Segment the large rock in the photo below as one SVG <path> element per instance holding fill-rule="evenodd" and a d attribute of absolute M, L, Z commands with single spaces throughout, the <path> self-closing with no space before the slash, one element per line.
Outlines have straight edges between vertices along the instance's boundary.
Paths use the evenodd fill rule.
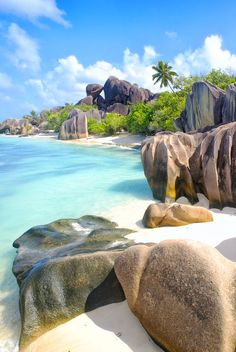
<path fill-rule="evenodd" d="M 120 103 L 116 103 L 108 107 L 107 108 L 107 112 L 115 113 L 121 115 L 126 115 L 124 116 L 128 115 L 129 111 L 129 107 L 130 106 L 126 105 Z"/>
<path fill-rule="evenodd" d="M 186 197 L 193 203 L 198 201 L 196 193 L 203 193 L 209 200 L 211 207 L 236 206 L 236 122 L 232 122 L 228 124 L 222 125 L 205 132 L 198 132 L 189 134 L 181 133 L 159 133 L 155 136 L 144 141 L 142 148 L 142 158 L 145 174 L 153 193 L 154 198 L 158 199 L 164 202 L 167 197 L 177 199 L 182 196 Z"/>
<path fill-rule="evenodd" d="M 130 103 L 146 102 L 151 100 L 155 95 L 146 89 L 140 88 L 135 84 L 132 85 L 131 83 L 124 80 L 120 80 L 112 75 L 106 82 L 104 86 L 104 89 L 106 105 L 108 106 L 112 105 L 116 103 L 120 103 L 126 105 Z"/>
<path fill-rule="evenodd" d="M 93 97 L 90 95 L 80 100 L 77 104 L 78 105 L 93 105 Z"/>
<path fill-rule="evenodd" d="M 92 96 L 94 101 L 95 101 L 95 100 L 100 94 L 103 90 L 103 86 L 99 84 L 89 84 L 86 86 L 86 90 L 87 96 Z"/>
<path fill-rule="evenodd" d="M 143 219 L 143 223 L 145 227 L 152 228 L 164 226 L 180 226 L 190 224 L 192 223 L 207 222 L 213 221 L 213 217 L 210 211 L 202 207 L 175 203 L 169 204 L 163 203 L 165 204 L 153 204 L 149 205 L 145 212 Z"/>
<path fill-rule="evenodd" d="M 176 126 L 181 129 L 185 132 L 191 131 L 203 128 L 210 125 L 219 125 L 222 121 L 222 110 L 224 102 L 225 96 L 225 92 L 219 88 L 206 81 L 201 81 L 199 82 L 195 82 L 192 87 L 192 93 L 188 95 L 185 109 L 182 113 L 180 117 L 176 122 Z"/>
<path fill-rule="evenodd" d="M 236 121 L 236 83 L 229 85 L 227 88 L 226 94 L 223 107 L 222 115 L 222 121 L 223 123 L 227 123 L 232 121 Z"/>
<path fill-rule="evenodd" d="M 13 246 L 17 248 L 17 254 L 13 266 L 13 272 L 17 279 L 20 289 L 20 308 L 22 324 L 21 337 L 21 347 L 26 345 L 46 331 L 84 312 L 89 311 L 104 305 L 124 300 L 124 295 L 120 285 L 114 273 L 113 267 L 114 261 L 124 248 L 130 246 L 133 242 L 123 237 L 132 232 L 132 230 L 117 228 L 117 225 L 103 218 L 91 216 L 85 216 L 78 219 L 68 219 L 56 221 L 47 225 L 33 227 L 14 242 Z"/>
<path fill-rule="evenodd" d="M 69 113 L 68 118 L 62 125 L 60 129 L 59 136 L 58 138 L 62 140 L 66 140 L 83 138 L 87 138 L 88 136 L 87 119 L 91 117 L 95 119 L 99 122 L 101 121 L 101 120 L 104 116 L 104 112 L 96 109 L 92 109 L 88 111 L 84 112 L 79 109 L 74 109 Z"/>
<path fill-rule="evenodd" d="M 215 249 L 201 243 L 185 240 L 168 240 L 152 246 L 139 245 L 128 249 L 115 260 L 115 272 L 122 286 L 130 308 L 150 335 L 167 351 L 172 352 L 235 352 L 236 346 L 235 330 L 236 326 L 236 265 L 224 257 Z"/>
<path fill-rule="evenodd" d="M 30 133 L 30 131 L 33 127 L 29 121 L 28 119 L 8 119 L 0 123 L 0 133 L 5 133 L 15 135 L 22 134 L 26 133 L 25 132 L 27 128 Z"/>

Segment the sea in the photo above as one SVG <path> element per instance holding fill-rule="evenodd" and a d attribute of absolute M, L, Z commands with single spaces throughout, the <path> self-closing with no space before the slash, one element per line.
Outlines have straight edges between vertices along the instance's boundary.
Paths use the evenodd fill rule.
<path fill-rule="evenodd" d="M 151 193 L 145 178 L 140 158 L 140 151 L 131 149 L 107 146 L 97 146 L 62 142 L 55 139 L 37 138 L 24 138 L 5 136 L 0 136 L 0 352 L 17 352 L 20 329 L 20 319 L 18 307 L 18 301 L 19 297 L 17 284 L 11 270 L 15 254 L 15 250 L 12 246 L 13 241 L 33 226 L 48 223 L 57 219 L 66 218 L 77 218 L 86 214 L 100 215 L 110 211 L 114 207 L 139 199 L 151 199 Z"/>

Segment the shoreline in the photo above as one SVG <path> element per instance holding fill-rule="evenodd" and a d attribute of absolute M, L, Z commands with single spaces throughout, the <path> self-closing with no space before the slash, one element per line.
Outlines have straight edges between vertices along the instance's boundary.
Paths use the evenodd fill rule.
<path fill-rule="evenodd" d="M 58 140 L 58 133 L 39 133 L 41 134 L 25 136 L 17 135 L 1 135 L 7 138 L 27 138 L 40 140 L 41 139 L 53 139 L 59 142 L 78 145 L 96 146 L 96 145 L 117 147 L 133 149 L 140 149 L 142 141 L 148 137 L 143 135 L 135 135 L 128 133 L 121 133 L 116 135 L 110 136 L 106 136 L 92 135 L 86 138 L 77 139 L 63 140 Z"/>
<path fill-rule="evenodd" d="M 97 344 L 91 340 L 90 336 L 96 336 L 95 341 L 99 341 L 104 352 L 112 351 L 119 352 L 144 352 L 164 351 L 155 345 L 130 311 L 125 300 L 125 302 L 113 304 L 99 308 L 89 313 L 85 313 L 49 331 L 40 337 L 25 349 L 25 352 L 49 352 L 70 350 L 70 352 L 77 352 L 78 348 L 82 352 L 93 352 L 97 351 Z M 177 227 L 164 227 L 152 229 L 147 229 L 142 226 L 142 218 L 147 207 L 156 201 L 150 198 L 144 200 L 136 198 L 136 200 L 125 202 L 118 206 L 113 207 L 108 211 L 102 211 L 97 214 L 117 223 L 119 227 L 124 227 L 132 229 L 138 232 L 126 236 L 130 239 L 133 239 L 135 243 L 158 243 L 163 240 L 168 239 L 190 239 L 200 241 L 215 247 L 223 254 L 231 260 L 236 261 L 236 256 L 234 249 L 236 245 L 236 208 L 232 208 L 226 207 L 222 210 L 214 209 L 210 209 L 214 218 L 214 222 L 193 224 Z M 91 146 L 128 147 L 111 141 L 120 139 L 121 135 L 113 137 L 106 137 L 92 138 L 84 140 L 59 141 L 59 142 Z M 8 345 L 1 345 L 4 341 L 0 341 L 0 351 L 6 351 L 17 352 L 17 333 L 21 324 L 16 318 L 14 328 L 8 331 L 11 341 L 8 337 Z M 209 202 L 203 195 L 199 194 L 199 202 L 195 204 L 209 208 Z M 14 300 L 10 303 L 9 313 L 16 313 L 12 306 L 18 307 L 18 295 L 14 295 Z M 25 137 L 25 138 L 46 139 L 55 139 L 57 136 L 46 136 Z M 125 332 L 131 330 L 134 342 L 127 340 Z M 182 197 L 178 202 L 189 203 L 186 198 Z M 122 135 L 123 143 L 127 140 L 130 136 Z M 66 331 L 69 333 L 64 337 L 63 335 Z M 119 318 L 111 319 L 111 316 Z M 9 349 L 1 349 L 2 346 Z M 5 136 L 11 138 L 16 136 Z M 109 329 L 114 324 L 114 328 Z M 84 330 L 84 334 L 80 333 Z"/>
<path fill-rule="evenodd" d="M 69 321 L 56 327 L 42 335 L 21 351 L 24 352 L 52 352 L 56 351 L 61 352 L 68 350 L 71 352 L 95 352 L 99 348 L 106 352 L 163 352 L 165 351 L 155 344 L 146 332 L 137 319 L 132 313 L 127 304 L 127 300 L 123 302 L 107 305 L 94 310 L 90 312 L 84 313 Z M 217 209 L 211 209 L 215 221 L 207 223 L 198 223 L 176 227 L 165 227 L 150 229 L 144 228 L 141 221 L 145 210 L 149 204 L 154 203 L 152 200 L 138 200 L 135 202 L 130 202 L 113 208 L 108 212 L 103 212 L 99 215 L 104 216 L 110 220 L 118 223 L 119 227 L 126 227 L 138 231 L 125 237 L 133 239 L 135 243 L 158 243 L 166 239 L 191 239 L 206 243 L 216 248 L 230 260 L 236 261 L 236 254 L 234 250 L 236 243 L 236 209 L 232 208 L 224 208 L 221 212 Z M 203 195 L 199 194 L 200 204 L 207 206 L 207 202 Z M 182 197 L 181 202 L 187 202 Z M 95 339 L 90 339 L 92 335 Z"/>

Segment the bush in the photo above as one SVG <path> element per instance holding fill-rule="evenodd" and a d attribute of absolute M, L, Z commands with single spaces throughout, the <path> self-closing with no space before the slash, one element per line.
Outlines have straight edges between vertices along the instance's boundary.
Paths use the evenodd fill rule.
<path fill-rule="evenodd" d="M 107 113 L 105 118 L 100 122 L 93 118 L 88 118 L 88 129 L 89 133 L 96 134 L 109 135 L 113 135 L 121 131 L 126 128 L 126 116 L 118 115 L 120 114 L 111 113 Z"/>
<path fill-rule="evenodd" d="M 127 124 L 127 130 L 132 133 L 140 133 L 147 134 L 149 130 L 148 128 L 151 121 L 152 123 L 153 119 L 153 115 L 154 109 L 153 105 L 149 104 L 141 103 L 139 103 L 132 106 L 130 114 L 127 117 L 127 121 L 126 126 Z"/>

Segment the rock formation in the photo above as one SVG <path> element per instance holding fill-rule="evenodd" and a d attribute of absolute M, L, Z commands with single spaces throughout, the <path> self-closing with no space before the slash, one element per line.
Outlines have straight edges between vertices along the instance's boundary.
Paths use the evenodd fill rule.
<path fill-rule="evenodd" d="M 169 352 L 235 352 L 236 346 L 235 330 L 236 326 L 236 289 L 235 285 L 236 275 L 236 265 L 224 257 L 215 249 L 207 245 L 187 240 L 168 240 L 152 246 L 139 245 L 131 247 L 122 253 L 115 261 L 115 272 L 122 286 L 130 308 L 140 321 L 143 326 L 159 345 Z"/>
<path fill-rule="evenodd" d="M 179 132 L 175 133 L 160 132 L 156 136 L 146 139 L 142 146 L 142 160 L 146 177 L 152 190 L 154 198 L 158 199 L 164 202 L 167 196 L 173 199 L 185 196 L 193 203 L 198 201 L 196 193 L 202 193 L 209 199 L 211 207 L 236 206 L 236 121 L 228 124 L 222 125 L 205 132 L 199 132 L 187 134 Z"/>
<path fill-rule="evenodd" d="M 154 204 L 149 205 L 145 212 L 143 219 L 143 224 L 145 227 L 152 228 L 164 226 L 180 226 L 189 224 L 193 223 L 206 222 L 214 221 L 212 215 L 210 211 L 202 207 L 175 203 L 169 204 L 164 203 Z"/>
<path fill-rule="evenodd" d="M 216 126 L 222 123 L 228 123 L 236 120 L 236 83 L 229 85 L 226 92 L 206 81 L 195 82 L 192 87 L 192 93 L 188 95 L 185 108 L 178 119 L 175 120 L 175 124 L 177 128 L 185 132 L 193 131 L 199 129 L 205 128 L 207 126 Z"/>
<path fill-rule="evenodd" d="M 91 96 L 93 97 L 93 101 L 95 104 L 96 100 L 103 90 L 103 86 L 99 84 L 89 84 L 86 86 L 86 90 L 87 96 Z"/>
<path fill-rule="evenodd" d="M 222 114 L 222 121 L 223 123 L 227 123 L 232 121 L 236 121 L 236 83 L 232 84 L 227 87 L 226 95 L 224 101 L 223 109 Z"/>
<path fill-rule="evenodd" d="M 121 115 L 128 115 L 129 111 L 129 107 L 130 106 L 119 103 L 115 103 L 113 104 L 114 105 L 108 106 L 107 110 L 108 114 L 109 112 L 114 113 Z"/>
<path fill-rule="evenodd" d="M 21 339 L 21 346 L 26 345 L 46 331 L 84 312 L 89 311 L 104 305 L 124 300 L 124 295 L 120 285 L 114 273 L 113 267 L 114 261 L 124 248 L 130 246 L 133 242 L 123 237 L 132 232 L 132 230 L 117 228 L 117 224 L 111 222 L 103 218 L 91 216 L 85 216 L 78 219 L 59 220 L 47 225 L 33 227 L 14 242 L 13 246 L 17 248 L 17 254 L 13 266 L 13 272 L 20 287 L 20 308 L 22 324 Z"/>

